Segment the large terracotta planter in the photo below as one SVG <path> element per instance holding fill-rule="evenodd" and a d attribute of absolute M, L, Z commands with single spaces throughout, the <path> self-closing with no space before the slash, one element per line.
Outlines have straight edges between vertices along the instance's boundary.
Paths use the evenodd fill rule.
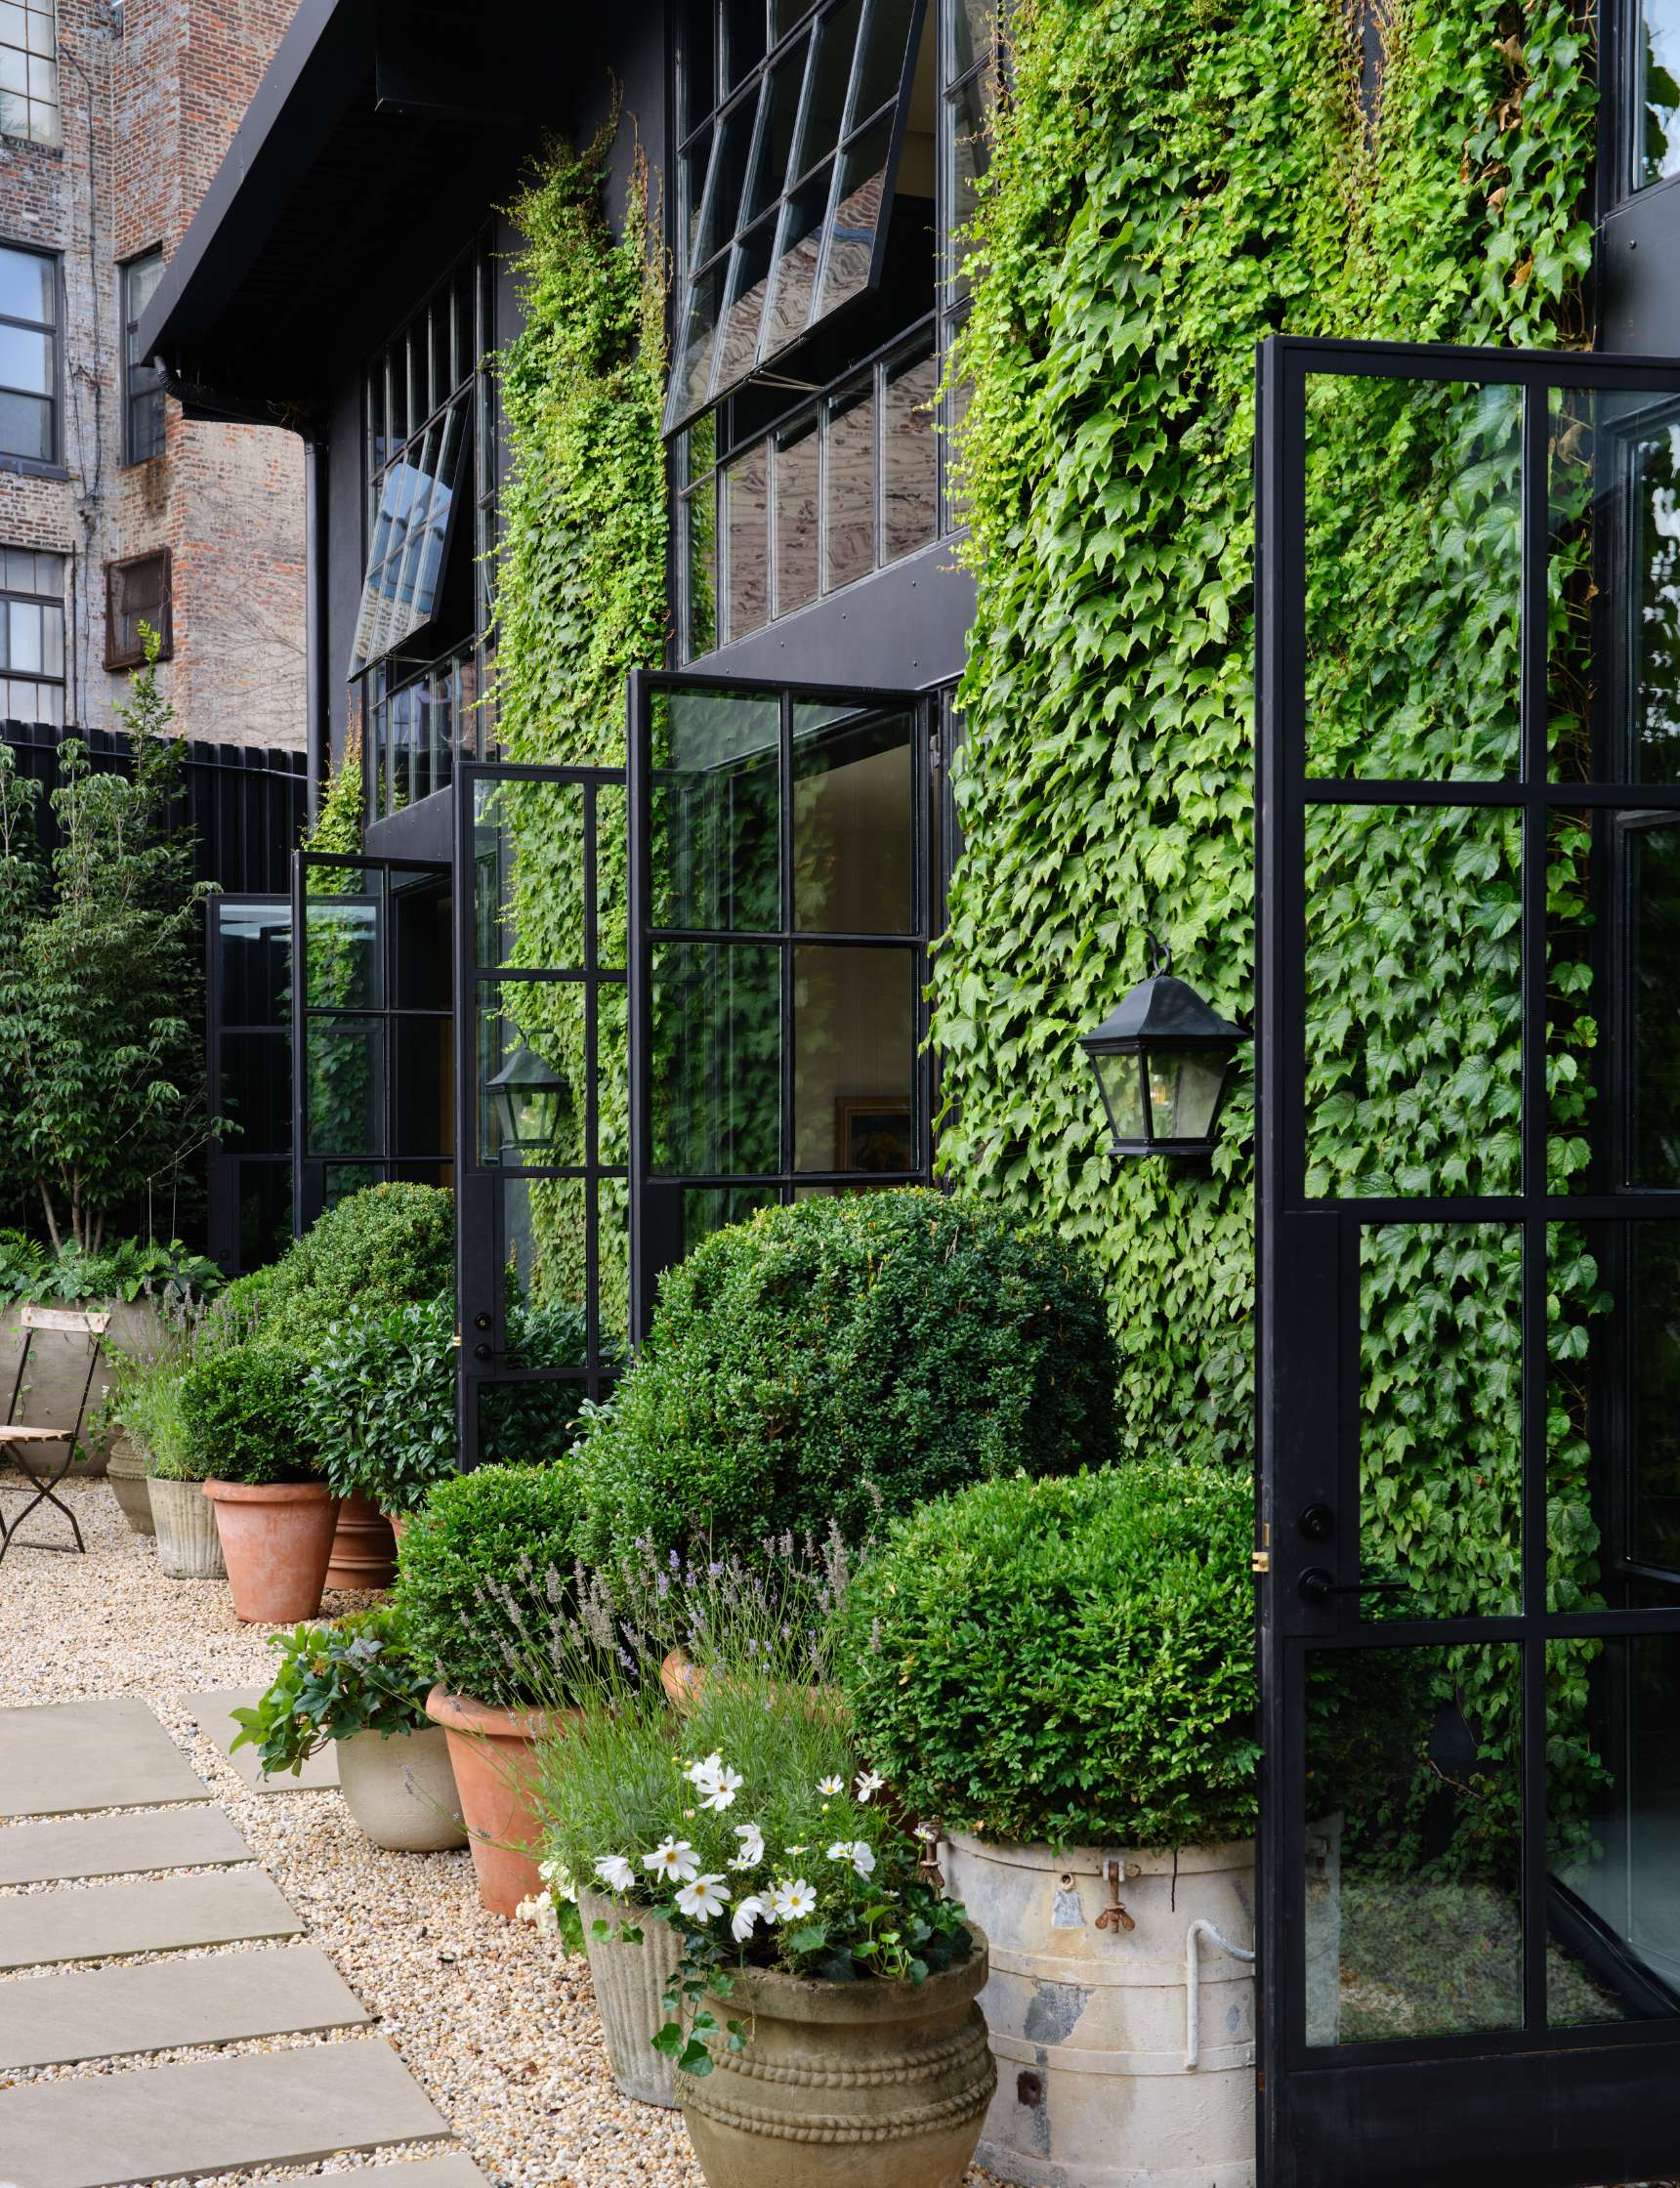
<path fill-rule="evenodd" d="M 673 1927 L 630 1903 L 580 1886 L 578 1904 L 596 2001 L 610 2067 L 619 2089 L 638 2101 L 670 2109 L 677 2103 L 674 2061 L 652 2048 L 652 2038 L 667 2018 L 662 2003 L 678 1963 L 681 1944 Z M 626 1942 L 615 1933 L 626 1920 L 642 1932 L 642 1943 Z M 593 1932 L 596 1921 L 608 1923 L 612 1934 L 603 1940 Z"/>
<path fill-rule="evenodd" d="M 318 1612 L 337 1521 L 338 1501 L 321 1482 L 246 1485 L 210 1480 L 201 1493 L 214 1505 L 235 1616 L 245 1622 L 291 1625 L 314 1618 Z"/>
<path fill-rule="evenodd" d="M 745 2048 L 733 2055 L 721 2038 L 712 2040 L 714 2072 L 699 2080 L 679 2074 L 678 2097 L 694 2150 L 709 2187 L 713 2188 L 958 2188 L 970 2164 L 997 2079 L 977 1999 L 988 1974 L 986 1942 L 977 1931 L 975 1954 L 964 1965 L 930 1976 L 922 1983 L 805 1981 L 777 1971 L 742 1970 L 729 1999 L 704 2001 L 722 2033 L 733 2020 L 744 2028 Z"/>
<path fill-rule="evenodd" d="M 159 1566 L 165 1576 L 176 1579 L 223 1579 L 228 1576 L 214 1510 L 205 1500 L 202 1483 L 149 1478 L 147 1487 L 153 1519 Z"/>
<path fill-rule="evenodd" d="M 155 1528 L 145 1462 L 125 1436 L 119 1434 L 111 1446 L 106 1473 L 109 1485 L 131 1530 L 137 1534 L 152 1536 Z"/>
<path fill-rule="evenodd" d="M 371 1729 L 335 1743 L 342 1794 L 354 1820 L 374 1843 L 387 1849 L 417 1852 L 455 1849 L 467 1843 L 444 1730 L 433 1724 L 386 1737 Z"/>
<path fill-rule="evenodd" d="M 342 1499 L 325 1580 L 328 1589 L 373 1590 L 390 1587 L 396 1573 L 396 1541 L 390 1522 L 369 1497 L 357 1493 Z"/>
<path fill-rule="evenodd" d="M 512 1919 L 520 1903 L 543 1890 L 535 1852 L 542 1826 L 533 1804 L 536 1775 L 535 1742 L 557 1728 L 556 1715 L 537 1709 L 509 1711 L 447 1692 L 441 1684 L 427 1697 L 426 1713 L 447 1733 L 450 1759 L 470 1842 L 481 1899 L 486 1909 Z"/>

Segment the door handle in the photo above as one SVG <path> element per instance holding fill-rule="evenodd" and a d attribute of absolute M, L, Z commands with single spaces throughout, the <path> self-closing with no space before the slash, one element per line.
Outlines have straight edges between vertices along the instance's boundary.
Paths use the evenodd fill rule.
<path fill-rule="evenodd" d="M 1314 1607 L 1321 1607 L 1335 1597 L 1384 1592 L 1408 1592 L 1412 1586 L 1408 1580 L 1363 1580 L 1352 1583 L 1338 1583 L 1330 1571 L 1323 1567 L 1311 1567 L 1301 1574 L 1298 1583 L 1298 1592 L 1303 1601 Z"/>

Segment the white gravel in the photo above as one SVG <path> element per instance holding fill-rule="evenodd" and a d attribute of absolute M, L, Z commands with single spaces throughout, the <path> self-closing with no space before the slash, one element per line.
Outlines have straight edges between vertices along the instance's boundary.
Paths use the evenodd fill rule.
<path fill-rule="evenodd" d="M 370 2029 L 156 2054 L 157 2059 L 198 2058 L 379 2035 L 391 2041 L 460 2141 L 349 2155 L 313 2166 L 226 2174 L 196 2188 L 256 2188 L 464 2147 L 497 2188 L 703 2188 L 679 2115 L 637 2104 L 618 2093 L 608 2069 L 585 1964 L 563 1959 L 528 1928 L 488 1914 L 479 1904 L 468 1853 L 398 1854 L 375 1848 L 353 1823 L 337 1790 L 254 1794 L 196 1724 L 193 1695 L 267 1680 L 273 1661 L 262 1629 L 235 1620 L 224 1581 L 172 1581 L 159 1574 L 152 1540 L 133 1535 L 104 1482 L 68 1487 L 90 1553 L 84 1558 L 15 1548 L 0 1565 L 0 1631 L 8 1635 L 0 1701 L 5 1706 L 137 1693 L 150 1704 L 302 1919 L 375 2019 Z M 24 2070 L 18 2081 L 127 2071 L 146 2062 L 130 2058 L 95 2066 Z M 359 1606 L 366 1596 L 328 1595 L 325 1616 Z M 968 2188 L 989 2188 L 977 2169 Z"/>

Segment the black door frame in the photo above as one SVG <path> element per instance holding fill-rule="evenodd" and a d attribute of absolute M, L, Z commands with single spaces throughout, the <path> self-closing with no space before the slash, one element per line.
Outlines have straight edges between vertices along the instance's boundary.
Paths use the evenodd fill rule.
<path fill-rule="evenodd" d="M 228 1276 L 247 1274 L 241 1250 L 240 1185 L 242 1170 L 253 1165 L 287 1172 L 286 1208 L 293 1209 L 294 1198 L 290 1185 L 296 1118 L 292 1112 L 290 1053 L 294 1022 L 289 1008 L 284 1023 L 229 1025 L 224 1019 L 224 912 L 257 907 L 273 912 L 273 927 L 286 933 L 289 962 L 294 939 L 292 901 L 288 893 L 243 890 L 206 900 L 205 971 L 208 1142 L 206 1210 L 207 1246 L 210 1256 Z M 224 1140 L 224 1040 L 240 1035 L 279 1035 L 287 1045 L 286 1069 L 288 1144 L 282 1151 L 248 1149 L 242 1129 Z"/>
<path fill-rule="evenodd" d="M 1546 828 L 1554 808 L 1680 812 L 1680 786 L 1547 780 L 1548 389 L 1680 396 L 1680 360 L 1445 347 L 1275 338 L 1259 347 L 1257 483 L 1258 902 L 1257 905 L 1258 1640 L 1264 1742 L 1259 1945 L 1261 2180 L 1274 2188 L 1380 2188 L 1429 2181 L 1431 2188 L 1578 2188 L 1668 2173 L 1680 2150 L 1680 2021 L 1548 2030 L 1545 2023 L 1546 1639 L 1680 1632 L 1680 1608 L 1546 1616 L 1546 1223 L 1680 1218 L 1680 1192 L 1546 1193 L 1545 1017 Z M 1304 2030 L 1305 1672 L 1310 1644 L 1350 1647 L 1512 1641 L 1523 1649 L 1522 1781 L 1525 2032 L 1308 2049 Z M 1312 372 L 1506 385 L 1523 389 L 1520 767 L 1504 781 L 1308 778 L 1305 734 L 1306 383 Z M 1310 1199 L 1306 1192 L 1306 812 L 1309 804 L 1502 808 L 1522 815 L 1522 1192 L 1510 1196 Z M 1358 1513 L 1358 1240 L 1362 1227 L 1382 1222 L 1500 1222 L 1523 1227 L 1522 1616 L 1361 1623 L 1354 1596 L 1314 1605 L 1300 1594 L 1304 1572 L 1327 1565 L 1340 1587 L 1356 1578 L 1358 1525 L 1310 1540 L 1296 1522 L 1310 1504 Z"/>

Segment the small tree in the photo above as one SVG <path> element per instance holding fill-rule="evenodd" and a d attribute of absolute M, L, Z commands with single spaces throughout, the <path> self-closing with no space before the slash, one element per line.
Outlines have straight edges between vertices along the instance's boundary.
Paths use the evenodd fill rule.
<path fill-rule="evenodd" d="M 111 1210 L 174 1178 L 206 1131 L 197 940 L 199 904 L 207 889 L 194 883 L 191 833 L 171 821 L 170 808 L 181 787 L 184 744 L 170 734 L 174 711 L 156 684 L 157 635 L 143 626 L 147 656 L 118 714 L 133 743 L 131 774 L 95 773 L 80 739 L 67 739 L 60 750 L 61 780 L 50 800 L 63 839 L 49 862 L 42 861 L 33 826 L 35 793 L 7 767 L 0 775 L 0 1129 L 9 1177 L 27 1201 L 38 1202 L 51 1241 L 97 1253 Z"/>

